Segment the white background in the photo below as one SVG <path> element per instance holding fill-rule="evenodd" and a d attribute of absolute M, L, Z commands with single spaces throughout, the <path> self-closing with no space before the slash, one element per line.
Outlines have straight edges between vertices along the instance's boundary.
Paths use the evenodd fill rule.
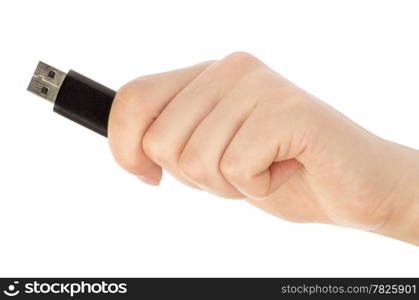
<path fill-rule="evenodd" d="M 71 68 L 115 89 L 134 77 L 181 67 L 205 60 L 221 58 L 233 51 L 242 50 L 252 53 L 282 74 L 378 135 L 419 149 L 419 16 L 418 1 L 130 1 L 14 1 L 0 2 L 0 102 L 0 276 L 419 276 L 419 247 L 365 232 L 325 225 L 295 224 L 277 219 L 241 201 L 223 199 L 190 189 L 165 176 L 159 188 L 148 187 L 120 169 L 113 161 L 105 139 L 53 113 L 49 103 L 26 92 L 26 86 L 39 59 L 66 71 Z"/>

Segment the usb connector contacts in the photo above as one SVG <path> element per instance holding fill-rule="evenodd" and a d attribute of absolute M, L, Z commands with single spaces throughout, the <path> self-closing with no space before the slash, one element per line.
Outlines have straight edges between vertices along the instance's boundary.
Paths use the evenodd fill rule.
<path fill-rule="evenodd" d="M 54 104 L 54 112 L 58 113 L 69 119 L 106 137 L 109 115 L 113 100 L 115 95 L 114 91 L 90 79 L 72 70 L 66 73 L 56 68 L 42 62 L 39 62 L 32 77 L 27 90 L 49 101 Z"/>
<path fill-rule="evenodd" d="M 67 74 L 53 67 L 42 62 L 39 62 L 33 75 L 29 85 L 27 89 L 31 92 L 54 103 L 62 83 L 64 80 Z"/>

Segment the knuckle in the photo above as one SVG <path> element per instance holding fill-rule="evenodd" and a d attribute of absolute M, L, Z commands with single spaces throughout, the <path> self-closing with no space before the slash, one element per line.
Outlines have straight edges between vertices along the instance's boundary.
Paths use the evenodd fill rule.
<path fill-rule="evenodd" d="M 208 175 L 206 171 L 206 168 L 204 168 L 199 160 L 197 155 L 192 153 L 185 153 L 183 154 L 182 154 L 178 162 L 178 164 L 179 168 L 184 175 L 188 178 L 194 182 L 200 183 L 203 184 L 207 182 L 208 180 Z"/>
<path fill-rule="evenodd" d="M 152 80 L 146 77 L 140 77 L 136 79 L 129 82 L 124 85 L 118 90 L 116 94 L 115 101 L 117 104 L 121 104 L 127 107 L 131 107 L 139 103 L 146 104 L 146 100 L 152 98 L 149 96 L 154 93 L 155 89 L 155 85 Z"/>
<path fill-rule="evenodd" d="M 170 149 L 174 148 L 169 146 L 161 135 L 157 134 L 156 131 L 150 128 L 145 134 L 143 138 L 142 145 L 144 153 L 152 160 L 157 163 L 161 163 L 162 164 L 168 161 L 170 156 Z"/>
<path fill-rule="evenodd" d="M 258 66 L 262 64 L 260 60 L 251 54 L 250 54 L 246 52 L 238 51 L 230 54 L 224 58 L 221 62 L 222 64 L 233 67 L 241 67 Z"/>
<path fill-rule="evenodd" d="M 237 183 L 244 182 L 246 177 L 244 170 L 240 163 L 235 159 L 230 156 L 224 156 L 221 161 L 220 164 L 220 170 L 223 175 L 229 180 Z"/>

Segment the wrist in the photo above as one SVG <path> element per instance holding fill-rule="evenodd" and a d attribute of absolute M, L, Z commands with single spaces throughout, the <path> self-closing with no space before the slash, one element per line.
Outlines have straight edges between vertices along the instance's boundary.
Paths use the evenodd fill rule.
<path fill-rule="evenodd" d="M 395 152 L 399 153 L 393 162 L 396 169 L 403 171 L 393 173 L 400 177 L 395 179 L 400 181 L 391 197 L 391 209 L 387 221 L 379 228 L 374 232 L 394 238 L 419 246 L 419 151 L 399 145 L 393 144 L 397 148 Z"/>

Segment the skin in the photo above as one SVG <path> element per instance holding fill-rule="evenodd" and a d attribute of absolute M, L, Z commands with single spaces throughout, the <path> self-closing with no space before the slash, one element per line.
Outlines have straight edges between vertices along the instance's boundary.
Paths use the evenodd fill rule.
<path fill-rule="evenodd" d="M 162 167 L 187 186 L 207 191 L 224 198 L 245 199 L 253 205 L 278 217 L 297 222 L 316 222 L 347 226 L 378 233 L 419 245 L 419 151 L 405 147 L 377 137 L 312 95 L 293 84 L 248 53 L 236 52 L 218 61 L 210 61 L 182 69 L 141 77 L 126 84 L 118 91 L 111 110 L 108 132 L 110 147 L 116 161 L 126 170 L 150 185 L 158 185 L 162 176 Z"/>

